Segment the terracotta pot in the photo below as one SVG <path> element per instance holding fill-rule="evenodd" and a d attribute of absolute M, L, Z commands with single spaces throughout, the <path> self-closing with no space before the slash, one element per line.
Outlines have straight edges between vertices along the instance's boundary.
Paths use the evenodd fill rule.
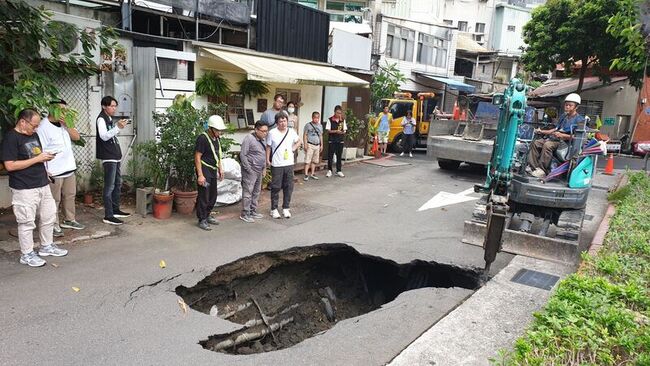
<path fill-rule="evenodd" d="M 180 214 L 187 215 L 191 214 L 193 212 L 196 202 L 198 194 L 198 191 L 185 192 L 181 191 L 174 191 L 175 198 L 174 200 L 177 212 Z"/>
<path fill-rule="evenodd" d="M 153 201 L 153 216 L 158 219 L 167 219 L 171 217 L 174 195 L 175 194 L 154 194 Z"/>
<path fill-rule="evenodd" d="M 84 193 L 83 198 L 83 203 L 87 205 L 91 205 L 93 202 L 93 194 L 91 193 Z"/>

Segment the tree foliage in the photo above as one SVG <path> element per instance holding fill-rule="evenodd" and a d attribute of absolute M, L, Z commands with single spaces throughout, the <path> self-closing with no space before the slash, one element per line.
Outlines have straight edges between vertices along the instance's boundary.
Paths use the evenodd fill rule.
<path fill-rule="evenodd" d="M 51 14 L 42 7 L 36 8 L 29 5 L 22 0 L 0 1 L 0 126 L 5 127 L 12 125 L 17 113 L 23 108 L 32 107 L 42 112 L 48 112 L 49 101 L 60 98 L 59 91 L 56 85 L 56 78 L 65 75 L 91 75 L 99 71 L 99 67 L 93 60 L 92 51 L 99 47 L 102 52 L 110 54 L 116 43 L 114 30 L 107 28 L 82 31 L 65 23 L 50 21 Z M 82 46 L 83 53 L 63 53 L 70 49 L 72 32 L 76 33 Z M 75 117 L 72 112 L 68 118 Z"/>
<path fill-rule="evenodd" d="M 623 52 L 612 61 L 611 67 L 612 69 L 625 71 L 633 75 L 634 85 L 639 86 L 639 81 L 642 80 L 646 59 L 648 52 L 648 45 L 642 33 L 642 23 L 639 22 L 639 1 L 635 0 L 620 0 L 621 9 L 619 13 L 610 18 L 608 25 L 607 32 L 613 36 L 620 40 L 620 46 Z"/>
<path fill-rule="evenodd" d="M 390 64 L 388 63 L 384 66 L 379 66 L 378 70 L 375 74 L 372 82 L 370 86 L 371 96 L 371 102 L 373 107 L 378 110 L 381 108 L 381 99 L 393 97 L 394 92 L 400 91 L 400 84 L 406 80 L 405 76 L 401 73 L 396 64 Z"/>
<path fill-rule="evenodd" d="M 621 45 L 620 39 L 613 34 L 607 32 L 610 19 L 623 11 L 625 1 L 613 0 L 549 0 L 546 4 L 537 8 L 533 11 L 531 20 L 524 26 L 523 36 L 526 44 L 522 60 L 527 70 L 535 72 L 546 72 L 554 70 L 557 64 L 563 64 L 568 73 L 573 69 L 574 64 L 580 62 L 578 92 L 582 90 L 583 80 L 589 68 L 602 79 L 607 80 L 613 61 L 623 55 L 626 50 Z"/>

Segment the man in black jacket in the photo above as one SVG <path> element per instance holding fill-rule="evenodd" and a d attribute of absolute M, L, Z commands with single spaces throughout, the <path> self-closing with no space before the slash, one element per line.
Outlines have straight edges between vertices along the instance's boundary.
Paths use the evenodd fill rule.
<path fill-rule="evenodd" d="M 108 224 L 117 225 L 123 224 L 121 218 L 130 216 L 130 213 L 121 211 L 119 207 L 120 203 L 120 192 L 122 181 L 120 172 L 122 155 L 117 136 L 126 125 L 128 121 L 122 118 L 114 124 L 112 117 L 117 109 L 117 100 L 111 96 L 105 96 L 101 101 L 102 111 L 97 118 L 96 123 L 97 130 L 96 139 L 96 157 L 101 160 L 104 171 L 104 182 L 103 197 L 105 212 L 103 222 Z"/>

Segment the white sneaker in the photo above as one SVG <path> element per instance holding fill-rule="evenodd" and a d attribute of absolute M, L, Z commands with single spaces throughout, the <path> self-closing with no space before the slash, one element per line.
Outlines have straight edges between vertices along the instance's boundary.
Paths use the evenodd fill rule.
<path fill-rule="evenodd" d="M 19 261 L 21 264 L 25 264 L 31 267 L 38 267 L 42 266 L 46 264 L 46 261 L 41 258 L 33 251 L 27 254 L 22 254 Z"/>
<path fill-rule="evenodd" d="M 271 214 L 272 218 L 276 219 L 280 219 L 281 217 L 281 216 L 278 210 L 276 209 L 275 209 L 271 211 Z"/>
<path fill-rule="evenodd" d="M 404 156 L 404 152 L 401 152 L 399 156 Z"/>
<path fill-rule="evenodd" d="M 290 213 L 289 209 L 283 209 L 283 216 L 288 219 L 289 218 L 291 217 L 291 213 Z"/>
<path fill-rule="evenodd" d="M 328 178 L 332 176 L 332 171 L 330 170 L 328 170 L 327 174 L 326 172 L 326 177 L 328 177 Z"/>
<path fill-rule="evenodd" d="M 345 177 L 345 175 L 340 171 L 335 174 L 340 177 Z"/>
<path fill-rule="evenodd" d="M 543 178 L 547 175 L 546 174 L 541 168 L 537 168 L 530 174 L 533 176 L 537 178 Z"/>
<path fill-rule="evenodd" d="M 412 153 L 409 153 L 409 157 L 412 158 L 413 157 Z"/>

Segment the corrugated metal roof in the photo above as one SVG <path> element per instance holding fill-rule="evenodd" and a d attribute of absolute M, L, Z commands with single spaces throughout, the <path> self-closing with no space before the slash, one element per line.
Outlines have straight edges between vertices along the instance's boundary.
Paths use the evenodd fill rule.
<path fill-rule="evenodd" d="M 471 34 L 459 33 L 457 43 L 457 49 L 470 53 L 476 53 L 474 54 L 485 53 L 492 53 L 487 48 L 481 45 L 472 39 Z"/>
<path fill-rule="evenodd" d="M 569 78 L 565 79 L 555 79 L 549 80 L 539 87 L 529 93 L 529 97 L 538 97 L 542 98 L 547 97 L 556 97 L 566 95 L 576 91 L 579 82 L 579 78 Z M 602 81 L 597 77 L 593 76 L 584 78 L 582 91 L 594 89 L 604 86 Z M 628 77 L 611 77 L 611 83 L 614 83 L 626 80 Z"/>

